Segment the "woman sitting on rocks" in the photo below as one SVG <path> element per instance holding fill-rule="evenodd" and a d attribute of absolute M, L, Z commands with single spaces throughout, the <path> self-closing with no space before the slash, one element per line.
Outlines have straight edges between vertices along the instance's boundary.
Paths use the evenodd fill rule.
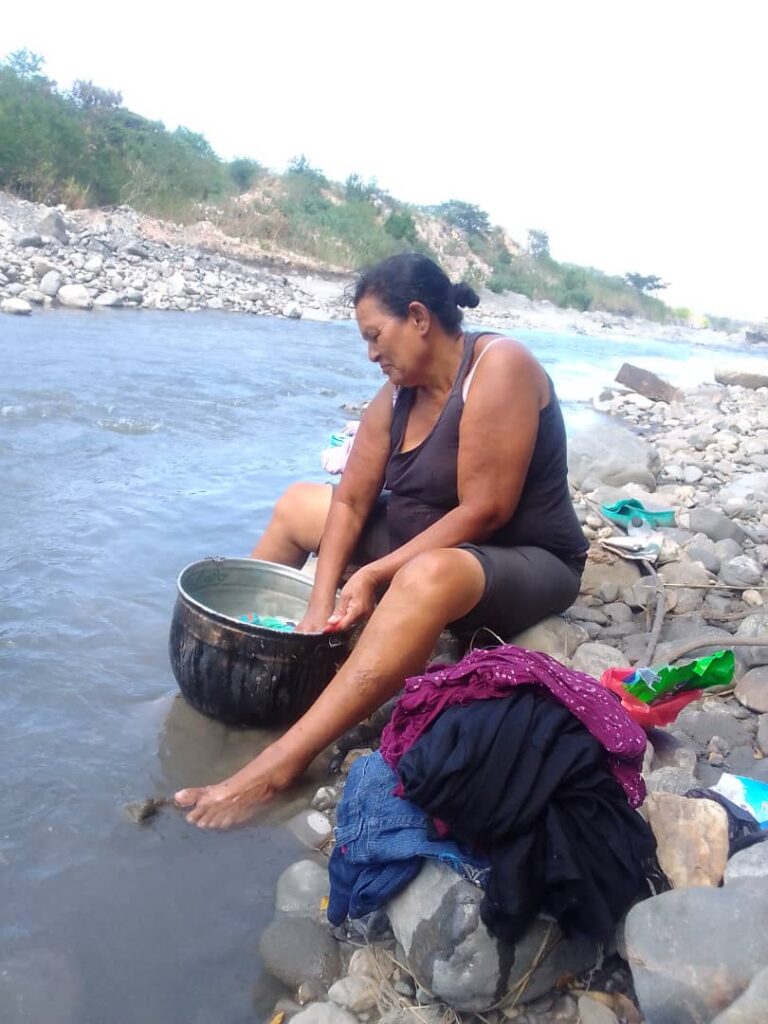
<path fill-rule="evenodd" d="M 478 295 L 465 283 L 454 285 L 434 262 L 416 253 L 391 257 L 360 276 L 354 294 L 355 315 L 371 361 L 378 364 L 387 379 L 364 414 L 340 485 L 296 483 L 281 497 L 252 557 L 300 568 L 310 552 L 319 551 L 315 583 L 307 612 L 297 629 L 308 632 L 331 631 L 367 622 L 353 652 L 309 711 L 277 741 L 236 774 L 219 784 L 179 791 L 176 802 L 190 809 L 186 819 L 202 827 L 226 827 L 245 821 L 257 807 L 291 784 L 323 749 L 399 691 L 408 676 L 422 671 L 444 626 L 467 637 L 484 627 L 506 640 L 549 615 L 564 611 L 577 597 L 587 547 L 568 494 L 565 427 L 552 383 L 542 366 L 520 342 L 487 332 L 463 332 L 460 307 L 477 307 Z M 336 602 L 336 589 L 349 565 L 358 566 Z"/>

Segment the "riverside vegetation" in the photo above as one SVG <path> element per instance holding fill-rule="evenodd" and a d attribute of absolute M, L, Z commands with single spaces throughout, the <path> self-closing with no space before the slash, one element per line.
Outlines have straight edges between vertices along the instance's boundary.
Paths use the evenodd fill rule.
<path fill-rule="evenodd" d="M 255 160 L 244 157 L 221 161 L 203 135 L 181 126 L 173 131 L 123 107 L 121 93 L 80 80 L 65 92 L 43 73 L 43 58 L 21 49 L 0 62 L 0 188 L 34 203 L 74 210 L 130 206 L 138 212 L 186 226 L 203 223 L 213 232 L 249 249 L 250 262 L 270 260 L 343 272 L 409 248 L 435 257 L 454 276 L 497 293 L 510 292 L 581 311 L 597 310 L 659 322 L 686 322 L 688 310 L 672 310 L 653 294 L 665 286 L 657 276 L 629 273 L 622 277 L 553 260 L 546 231 L 531 230 L 524 246 L 513 240 L 476 205 L 456 199 L 423 208 L 398 201 L 371 181 L 352 173 L 343 184 L 330 181 L 302 155 L 293 160 L 284 174 L 270 172 Z M 719 318 L 709 318 L 713 327 L 730 331 L 738 326 Z"/>

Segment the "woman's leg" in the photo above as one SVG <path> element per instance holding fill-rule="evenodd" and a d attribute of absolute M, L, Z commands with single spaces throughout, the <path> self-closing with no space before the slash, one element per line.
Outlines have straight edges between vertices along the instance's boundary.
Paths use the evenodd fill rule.
<path fill-rule="evenodd" d="M 251 557 L 300 569 L 304 564 L 309 554 L 318 550 L 330 507 L 333 489 L 331 484 L 297 483 L 290 486 L 277 501 L 270 522 L 251 553 Z"/>
<path fill-rule="evenodd" d="M 202 827 L 225 828 L 248 820 L 259 805 L 269 800 L 304 771 L 313 758 L 348 729 L 364 719 L 401 688 L 406 677 L 422 670 L 444 626 L 464 616 L 478 603 L 485 589 L 485 576 L 479 560 L 467 550 L 440 549 L 417 556 L 398 572 L 367 624 L 352 653 L 314 705 L 287 733 L 232 777 L 216 785 L 180 791 L 176 802 L 191 809 L 186 819 Z"/>

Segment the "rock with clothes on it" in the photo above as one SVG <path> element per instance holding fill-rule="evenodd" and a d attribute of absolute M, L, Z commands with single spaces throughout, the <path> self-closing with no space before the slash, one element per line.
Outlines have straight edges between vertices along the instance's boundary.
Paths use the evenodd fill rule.
<path fill-rule="evenodd" d="M 464 1012 L 482 1012 L 492 1006 L 533 968 L 533 973 L 520 1001 L 527 1002 L 547 992 L 564 972 L 577 973 L 595 963 L 597 946 L 586 940 L 565 940 L 555 923 L 538 919 L 513 950 L 494 939 L 480 919 L 480 906 L 484 892 L 438 862 L 428 862 L 407 888 L 388 904 L 386 908 L 394 934 L 404 951 L 408 969 L 420 985 L 455 1009 Z M 553 950 L 538 963 L 537 953 L 556 940 Z"/>
<path fill-rule="evenodd" d="M 662 869 L 673 888 L 683 888 L 691 886 L 716 886 L 721 883 L 728 860 L 729 847 L 728 820 L 725 809 L 713 800 L 691 799 L 670 793 L 656 793 L 649 794 L 643 806 L 657 842 L 657 856 Z"/>
<path fill-rule="evenodd" d="M 647 1020 L 653 1024 L 699 1024 L 710 1021 L 734 1002 L 768 961 L 768 931 L 764 924 L 768 903 L 768 879 L 741 879 L 721 888 L 701 887 L 673 890 L 637 904 L 628 914 L 626 924 L 626 951 L 640 1007 Z"/>

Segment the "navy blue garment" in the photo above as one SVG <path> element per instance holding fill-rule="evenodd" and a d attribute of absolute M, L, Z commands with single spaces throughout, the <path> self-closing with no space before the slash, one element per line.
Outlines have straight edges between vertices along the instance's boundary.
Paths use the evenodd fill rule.
<path fill-rule="evenodd" d="M 637 897 L 650 894 L 646 877 L 655 866 L 655 842 L 649 827 L 629 805 L 626 794 L 609 770 L 605 750 L 568 709 L 536 687 L 520 685 L 509 698 L 487 700 L 445 710 L 401 758 L 397 768 L 407 797 L 447 825 L 455 838 L 488 851 L 492 872 L 479 913 L 491 933 L 513 944 L 520 938 L 536 914 L 543 911 L 556 918 L 566 934 L 582 934 L 604 941 L 612 937 L 617 921 Z"/>
<path fill-rule="evenodd" d="M 484 857 L 474 855 L 453 841 L 434 838 L 432 822 L 425 812 L 410 802 L 392 794 L 399 783 L 398 778 L 379 753 L 357 759 L 352 766 L 342 799 L 337 808 L 336 843 L 329 863 L 330 887 L 328 918 L 333 925 L 341 924 L 346 918 L 359 918 L 381 908 L 404 888 L 417 874 L 426 858 L 438 859 L 470 880 L 481 884 L 488 870 L 488 862 Z"/>

